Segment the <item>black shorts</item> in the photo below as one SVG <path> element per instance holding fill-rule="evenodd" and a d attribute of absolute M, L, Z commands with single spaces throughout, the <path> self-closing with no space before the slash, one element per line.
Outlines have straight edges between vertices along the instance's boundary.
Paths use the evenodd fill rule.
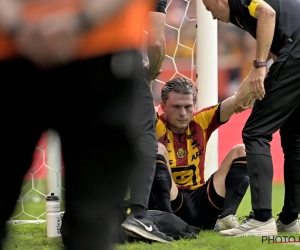
<path fill-rule="evenodd" d="M 218 195 L 215 190 L 213 183 L 213 174 L 206 182 L 204 185 L 195 190 L 179 190 L 179 194 L 181 198 L 180 206 L 175 207 L 171 206 L 174 213 L 189 224 L 199 227 L 203 229 L 213 229 L 216 222 L 218 218 L 222 211 L 224 202 L 224 198 Z"/>

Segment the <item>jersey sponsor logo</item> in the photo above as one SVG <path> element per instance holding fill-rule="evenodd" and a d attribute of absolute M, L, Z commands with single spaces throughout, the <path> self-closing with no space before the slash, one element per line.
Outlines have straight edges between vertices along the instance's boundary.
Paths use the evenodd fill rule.
<path fill-rule="evenodd" d="M 177 185 L 186 186 L 190 186 L 197 185 L 197 183 L 196 178 L 197 180 L 196 169 L 197 169 L 195 165 L 191 165 L 187 166 L 183 166 L 179 167 L 171 168 L 172 174 L 173 179 Z"/>
<path fill-rule="evenodd" d="M 203 146 L 201 150 L 196 152 L 196 153 L 192 155 L 192 157 L 191 161 L 195 160 L 203 154 L 204 148 Z"/>

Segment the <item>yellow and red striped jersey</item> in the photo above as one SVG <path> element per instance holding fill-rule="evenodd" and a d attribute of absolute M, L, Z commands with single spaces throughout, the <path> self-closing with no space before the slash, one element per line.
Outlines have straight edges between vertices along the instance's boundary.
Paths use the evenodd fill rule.
<path fill-rule="evenodd" d="M 194 114 L 190 123 L 184 134 L 175 134 L 168 128 L 163 115 L 158 115 L 156 123 L 156 133 L 158 141 L 166 147 L 168 151 L 168 156 L 173 178 L 178 188 L 194 190 L 198 188 L 205 183 L 204 174 L 204 166 L 206 149 L 207 143 L 212 133 L 222 124 L 220 121 L 220 104 L 205 108 Z"/>

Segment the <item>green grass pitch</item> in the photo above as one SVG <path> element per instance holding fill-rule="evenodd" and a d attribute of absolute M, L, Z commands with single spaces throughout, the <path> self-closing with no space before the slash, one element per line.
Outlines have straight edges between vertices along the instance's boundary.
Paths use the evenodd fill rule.
<path fill-rule="evenodd" d="M 256 237 L 228 238 L 219 236 L 216 232 L 210 231 L 201 231 L 197 239 L 191 240 L 182 240 L 174 242 L 170 244 L 155 243 L 151 244 L 143 243 L 133 243 L 116 246 L 116 250 L 149 250 L 196 250 L 200 249 L 205 250 L 211 249 L 216 250 L 221 250 L 266 249 L 299 249 L 300 245 L 290 244 L 267 244 L 267 242 L 262 243 L 262 237 Z M 9 225 L 10 232 L 7 244 L 5 250 L 56 250 L 63 249 L 62 240 L 59 238 L 50 239 L 46 237 L 46 227 L 45 222 L 41 224 L 17 225 Z M 273 216 L 276 218 L 282 207 L 284 194 L 284 189 L 283 185 L 277 184 L 273 186 Z M 42 214 L 45 210 L 45 205 L 44 201 L 39 203 L 26 203 L 24 210 L 31 214 L 38 216 Z M 249 188 L 240 206 L 237 214 L 240 216 L 248 215 L 251 209 L 250 202 Z M 285 237 L 288 234 L 278 234 Z M 297 240 L 300 235 L 294 235 Z M 20 207 L 15 210 L 20 212 Z M 88 245 L 87 248 L 82 250 L 88 250 Z M 40 219 L 44 219 L 43 215 Z M 21 217 L 17 219 L 23 219 Z M 98 249 L 102 250 L 106 249 Z"/>

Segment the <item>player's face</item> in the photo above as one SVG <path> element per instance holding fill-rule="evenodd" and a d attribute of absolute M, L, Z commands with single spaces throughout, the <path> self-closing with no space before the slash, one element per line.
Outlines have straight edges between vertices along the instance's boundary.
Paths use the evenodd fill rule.
<path fill-rule="evenodd" d="M 179 94 L 175 92 L 171 91 L 168 96 L 166 103 L 161 103 L 161 106 L 164 113 L 164 119 L 165 119 L 168 126 L 173 132 L 178 133 L 183 133 L 186 129 L 192 118 L 194 109 L 193 96 L 192 94 Z"/>
<path fill-rule="evenodd" d="M 216 19 L 223 22 L 228 23 L 230 22 L 230 13 L 229 6 L 227 0 L 203 0 L 203 3 L 206 8 L 209 12 L 211 12 L 213 19 Z"/>

